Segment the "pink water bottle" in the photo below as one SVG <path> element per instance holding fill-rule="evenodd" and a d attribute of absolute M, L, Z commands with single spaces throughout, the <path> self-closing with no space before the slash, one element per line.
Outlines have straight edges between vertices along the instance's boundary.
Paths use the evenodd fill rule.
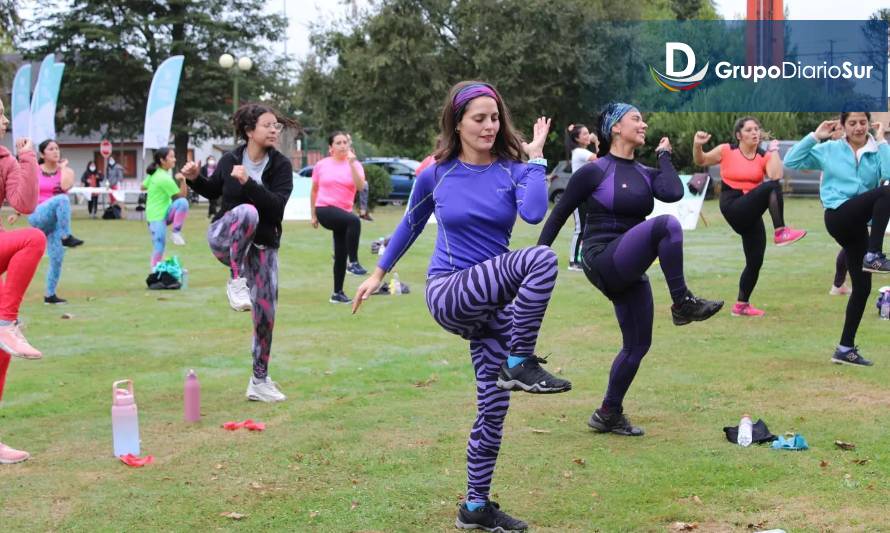
<path fill-rule="evenodd" d="M 184 420 L 188 422 L 196 422 L 200 420 L 200 385 L 194 370 L 189 370 L 184 386 Z"/>
<path fill-rule="evenodd" d="M 140 455 L 140 445 L 137 408 L 135 401 L 132 379 L 113 382 L 113 404 L 111 409 L 114 455 L 118 457 L 128 454 Z M 128 388 L 118 388 L 122 384 L 126 384 Z"/>

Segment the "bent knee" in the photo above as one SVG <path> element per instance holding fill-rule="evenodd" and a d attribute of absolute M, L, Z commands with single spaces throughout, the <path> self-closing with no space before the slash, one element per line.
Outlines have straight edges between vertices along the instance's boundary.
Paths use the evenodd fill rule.
<path fill-rule="evenodd" d="M 531 252 L 535 257 L 535 264 L 542 265 L 548 267 L 556 268 L 558 265 L 558 255 L 551 247 L 542 245 L 537 245 L 529 248 Z"/>

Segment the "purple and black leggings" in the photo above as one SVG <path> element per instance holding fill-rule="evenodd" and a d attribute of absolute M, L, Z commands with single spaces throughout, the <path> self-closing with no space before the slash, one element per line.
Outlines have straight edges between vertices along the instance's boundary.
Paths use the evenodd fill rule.
<path fill-rule="evenodd" d="M 683 269 L 683 234 L 679 221 L 671 215 L 661 215 L 638 224 L 599 250 L 585 246 L 586 250 L 583 267 L 588 279 L 612 301 L 622 334 L 623 344 L 612 365 L 608 386 L 602 406 L 607 411 L 621 411 L 624 398 L 651 344 L 654 312 L 651 286 L 645 272 L 658 257 L 673 301 L 677 304 L 687 293 Z"/>
<path fill-rule="evenodd" d="M 427 281 L 426 302 L 434 320 L 446 330 L 470 341 L 470 355 L 475 371 L 477 395 L 477 415 L 471 431 L 467 447 L 468 501 L 479 502 L 487 501 L 502 437 L 504 420 L 509 406 L 510 392 L 496 387 L 499 370 L 509 355 L 533 355 L 540 327 L 556 281 L 558 268 L 556 252 L 545 246 L 534 246 L 503 254 L 461 271 L 432 277 Z"/>
<path fill-rule="evenodd" d="M 211 224 L 208 229 L 208 241 L 212 252 L 219 261 L 230 268 L 233 278 L 244 277 L 250 290 L 254 331 L 252 351 L 254 378 L 263 379 L 267 376 L 278 293 L 278 249 L 256 245 L 253 241 L 259 218 L 256 208 L 249 204 L 241 204 L 226 213 L 219 219 Z"/>

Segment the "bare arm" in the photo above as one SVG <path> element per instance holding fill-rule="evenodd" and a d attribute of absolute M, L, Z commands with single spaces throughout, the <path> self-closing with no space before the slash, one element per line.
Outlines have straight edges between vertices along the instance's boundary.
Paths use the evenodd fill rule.
<path fill-rule="evenodd" d="M 719 145 L 708 152 L 703 152 L 703 146 L 711 139 L 711 135 L 702 131 L 697 131 L 694 137 L 693 144 L 693 158 L 696 165 L 703 166 L 708 166 L 718 164 L 722 161 L 722 151 L 723 145 Z"/>
<path fill-rule="evenodd" d="M 60 184 L 60 187 L 63 191 L 67 192 L 70 188 L 74 186 L 75 180 L 75 174 L 73 170 L 67 166 L 63 166 L 62 169 Z"/>
<path fill-rule="evenodd" d="M 766 174 L 770 180 L 780 180 L 783 176 L 783 163 L 778 151 L 778 142 L 774 140 L 769 144 L 768 153 L 771 155 L 766 165 Z"/>
<path fill-rule="evenodd" d="M 349 164 L 356 190 L 360 191 L 364 188 L 365 184 L 365 178 L 360 174 L 355 166 L 356 160 L 357 159 L 351 158 Z"/>
<path fill-rule="evenodd" d="M 316 214 L 316 201 L 318 190 L 318 184 L 314 180 L 311 187 L 310 200 L 311 223 L 314 228 L 318 228 L 318 220 Z"/>

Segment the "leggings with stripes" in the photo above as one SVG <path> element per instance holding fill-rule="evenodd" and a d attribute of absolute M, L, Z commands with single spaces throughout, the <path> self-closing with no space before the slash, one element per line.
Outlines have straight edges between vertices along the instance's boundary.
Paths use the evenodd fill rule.
<path fill-rule="evenodd" d="M 211 224 L 208 229 L 208 240 L 212 252 L 219 261 L 230 268 L 233 278 L 244 277 L 249 287 L 254 330 L 252 350 L 254 377 L 258 379 L 267 377 L 278 294 L 278 249 L 269 247 L 260 247 L 254 244 L 253 240 L 259 220 L 259 215 L 255 207 L 249 204 L 241 204 L 227 212 L 219 219 Z"/>
<path fill-rule="evenodd" d="M 446 330 L 470 341 L 470 355 L 475 370 L 477 394 L 477 415 L 470 434 L 467 451 L 468 501 L 481 502 L 488 500 L 491 482 L 500 446 L 504 421 L 509 405 L 509 392 L 496 387 L 499 370 L 509 355 L 533 355 L 538 333 L 556 281 L 558 267 L 556 254 L 547 246 L 535 246 L 500 255 L 459 272 L 432 277 L 427 282 L 426 301 L 434 320 Z"/>

